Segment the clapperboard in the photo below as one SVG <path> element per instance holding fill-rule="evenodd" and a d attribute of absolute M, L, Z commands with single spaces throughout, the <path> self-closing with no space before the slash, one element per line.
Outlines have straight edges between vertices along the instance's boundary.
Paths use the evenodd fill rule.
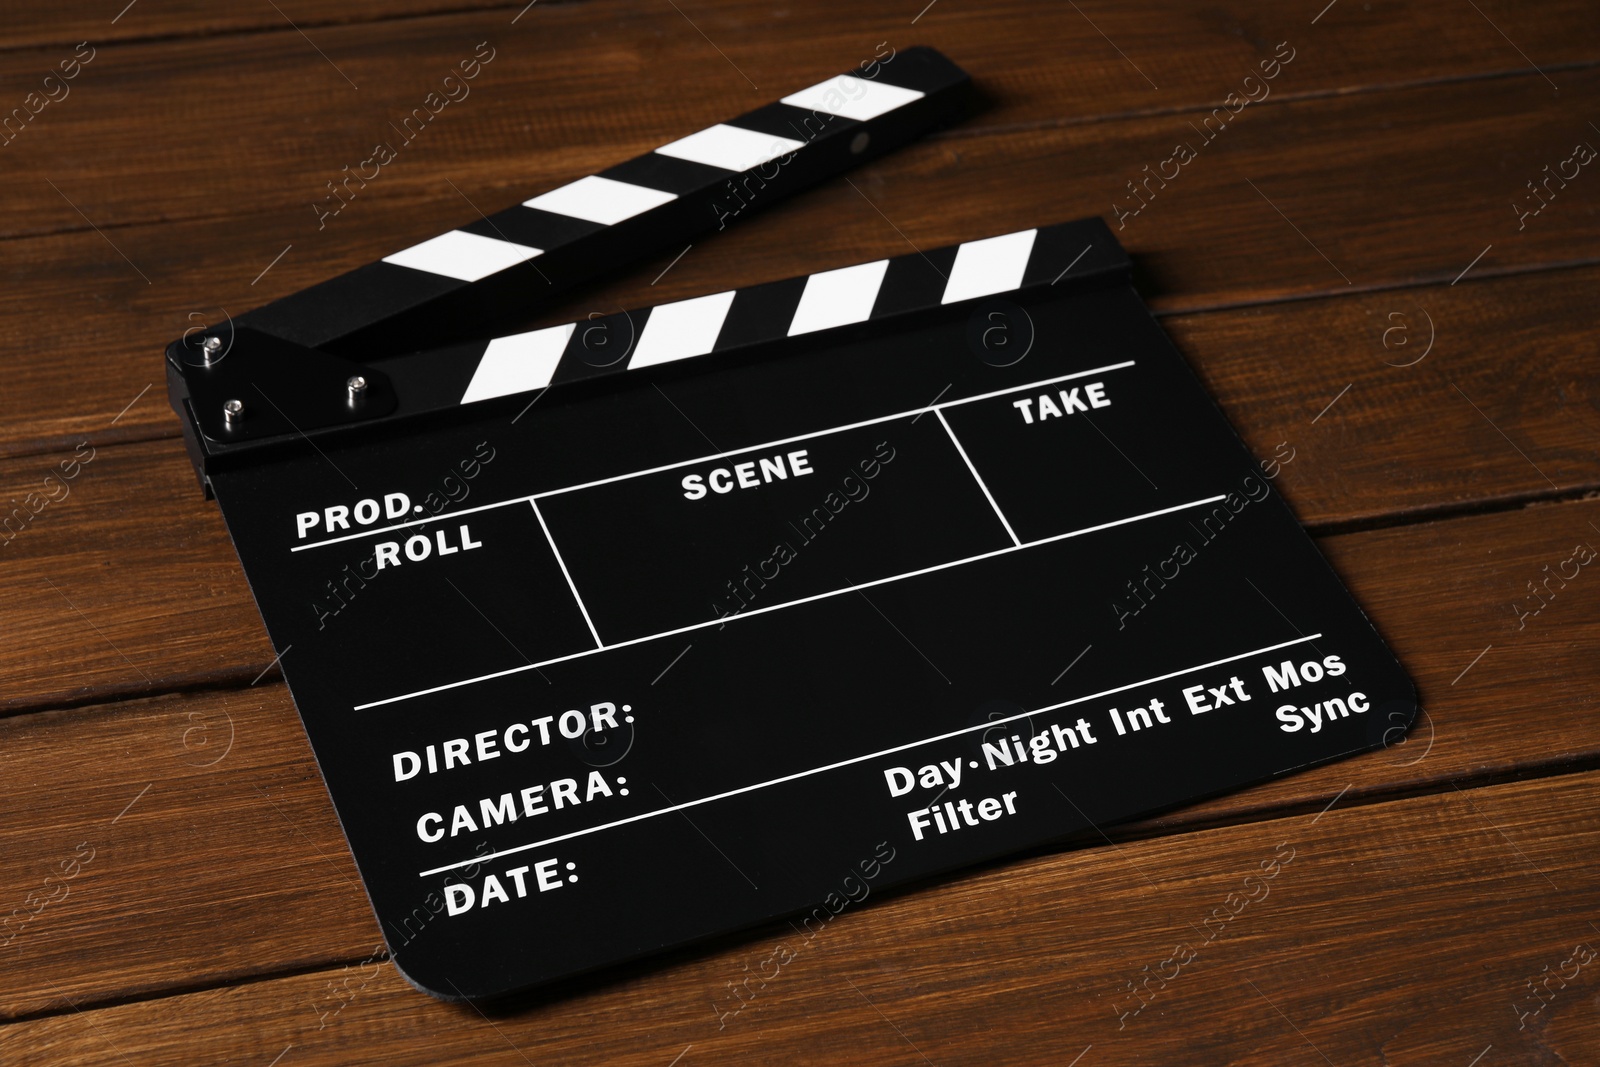
<path fill-rule="evenodd" d="M 481 339 L 500 323 L 524 322 L 550 294 L 646 254 L 662 253 L 952 119 L 968 104 L 969 78 L 938 52 L 913 48 L 873 71 L 834 78 L 261 308 L 224 331 L 193 335 L 168 347 L 169 386 L 203 485 L 219 501 L 398 969 L 421 989 L 444 998 L 489 998 L 786 916 L 801 938 L 872 893 L 1395 741 L 1416 714 L 1414 687 L 1133 290 L 1128 257 L 1100 220 L 1055 224 L 661 305 Z"/>

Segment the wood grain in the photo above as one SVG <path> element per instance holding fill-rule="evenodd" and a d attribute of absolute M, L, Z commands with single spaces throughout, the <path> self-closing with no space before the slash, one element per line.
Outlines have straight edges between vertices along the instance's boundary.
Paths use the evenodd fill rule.
<path fill-rule="evenodd" d="M 1229 10 L 1199 9 L 1169 0 L 1137 7 L 1092 1 L 1080 5 L 1077 28 L 1041 10 L 1032 22 L 1005 18 L 1008 8 L 907 11 L 903 5 L 883 2 L 807 10 L 838 24 L 842 12 L 864 37 L 891 32 L 930 44 L 936 36 L 978 43 L 999 59 L 1019 55 L 1032 60 L 1039 79 L 1084 78 L 1092 62 L 1108 69 L 1087 86 L 1095 95 L 1163 104 L 1204 72 L 1193 53 L 1227 44 L 1239 49 L 1278 41 L 1285 32 L 1306 30 L 1310 16 L 1261 1 L 1231 4 Z M 1571 1 L 1542 5 L 1536 17 L 1508 0 L 1485 0 L 1483 21 L 1468 20 L 1452 5 L 1375 3 L 1319 20 L 1313 33 L 1340 37 L 1340 60 L 1353 70 L 1398 71 L 1423 79 L 1489 74 L 1539 65 L 1546 70 L 1593 58 L 1585 31 L 1593 26 L 1593 10 Z M 352 0 L 333 6 L 305 0 L 276 0 L 273 6 L 207 4 L 200 0 L 103 4 L 75 0 L 66 4 L 22 7 L 8 13 L 7 51 L 78 43 L 285 33 L 330 27 L 470 11 L 486 25 L 522 28 L 535 34 L 568 14 L 560 9 L 574 0 L 498 3 L 485 0 Z M 781 8 L 774 18 L 751 18 L 739 0 L 701 0 L 679 7 L 741 63 L 771 51 L 778 32 L 803 30 L 803 19 Z M 606 3 L 604 15 L 582 12 L 587 19 L 625 17 L 652 7 L 643 1 Z M 1394 28 L 1402 20 L 1430 44 L 1420 51 Z M 1039 37 L 1060 42 L 1048 64 L 1038 60 Z M 1493 32 L 1492 24 L 1509 25 L 1526 56 Z M 1137 69 L 1147 70 L 1159 85 L 1140 80 Z M 1132 58 L 1118 58 L 1113 40 Z M 703 45 L 702 59 L 715 58 L 709 46 Z"/>
<path fill-rule="evenodd" d="M 1576 1064 L 1600 1061 L 1599 967 L 1553 981 L 1586 946 L 1598 946 L 1600 583 L 1548 577 L 1579 543 L 1599 545 L 1600 397 L 1590 322 L 1600 267 L 1600 186 L 1586 168 L 1522 221 L 1512 205 L 1581 141 L 1600 145 L 1600 10 L 1575 0 L 1386 3 L 996 3 L 752 5 L 746 0 L 489 3 L 479 0 L 71 3 L 9 10 L 0 55 L 0 116 L 23 101 L 79 40 L 94 42 L 96 58 L 0 155 L 10 209 L 0 221 L 0 501 L 38 511 L 0 536 L 0 960 L 0 1063 L 117 1063 L 779 1063 Z M 874 900 L 805 941 L 781 923 L 480 1011 L 413 992 L 381 956 L 380 936 L 219 515 L 198 493 L 165 405 L 159 350 L 166 341 L 754 105 L 871 56 L 880 44 L 939 46 L 974 73 L 991 106 L 967 123 L 702 242 L 527 315 L 540 324 L 702 293 L 1068 218 L 1118 213 L 1148 301 L 1257 456 L 1284 458 L 1276 482 L 1418 683 L 1425 714 L 1405 743 Z M 498 51 L 463 100 L 320 230 L 314 203 L 384 130 L 484 39 Z M 1296 49 L 1265 101 L 1245 107 L 1213 140 L 1194 130 L 1281 40 Z M 1208 930 L 1281 847 L 1295 857 L 1212 941 Z M 1135 200 L 1127 187 L 1182 141 L 1199 144 L 1194 160 Z M 759 971 L 781 941 L 802 954 L 742 1008 L 732 986 Z M 1150 978 L 1186 942 L 1198 951 L 1174 978 Z"/>
<path fill-rule="evenodd" d="M 261 970 L 326 964 L 335 950 L 351 955 L 350 934 L 377 942 L 376 926 L 301 727 L 281 683 L 263 682 L 260 687 L 51 712 L 4 722 L 0 762 L 6 783 L 23 788 L 6 807 L 9 825 L 0 834 L 6 859 L 0 925 L 7 1015 L 44 1007 L 61 994 L 77 997 L 209 984 Z M 63 878 L 73 858 L 88 855 L 75 877 Z M 50 740 L 49 749 L 26 744 L 23 739 Z"/>
<path fill-rule="evenodd" d="M 220 514 L 209 513 L 177 442 L 166 442 L 26 458 L 8 466 L 0 498 L 16 502 L 7 516 L 19 529 L 4 543 L 7 639 L 0 657 L 12 657 L 0 671 L 0 706 L 74 702 L 227 682 L 246 682 L 274 659 Z M 64 478 L 76 456 L 83 456 L 74 477 Z"/>
<path fill-rule="evenodd" d="M 171 0 L 161 3 L 120 0 L 112 4 L 76 0 L 58 5 L 31 5 L 8 12 L 8 31 L 4 51 L 71 45 L 84 40 L 109 43 L 190 37 L 212 37 L 222 34 L 265 34 L 313 31 L 332 25 L 367 23 L 399 17 L 415 17 L 451 11 L 480 10 L 511 20 L 523 4 L 495 5 L 489 0 L 351 0 L 333 6 L 308 0 L 274 0 L 273 5 L 209 4 L 201 0 Z"/>
<path fill-rule="evenodd" d="M 1591 268 L 1355 295 L 1210 313 L 1167 315 L 1163 324 L 1258 456 L 1293 454 L 1277 483 L 1305 522 L 1323 530 L 1484 505 L 1596 489 L 1596 441 L 1600 439 L 1600 372 L 1583 324 L 1600 279 L 1600 269 Z"/>
<path fill-rule="evenodd" d="M 1584 128 L 1581 100 L 1600 84 L 1600 71 L 1563 75 L 1570 93 L 1553 102 L 1541 77 L 1523 77 L 1249 108 L 1118 234 L 1143 269 L 1142 286 L 1158 311 L 1171 312 L 1417 284 L 1449 285 L 1470 265 L 1475 278 L 1593 260 L 1600 234 L 1600 181 L 1571 186 L 1519 232 L 1510 199 Z M 189 327 L 224 323 L 228 315 L 380 256 L 511 200 L 530 186 L 553 183 L 650 146 L 642 141 L 628 147 L 516 152 L 488 160 L 445 146 L 430 165 L 396 171 L 394 182 L 351 204 L 319 234 L 309 200 L 232 219 L 129 226 L 9 241 L 0 269 L 0 366 L 16 398 L 0 416 L 0 450 L 17 453 L 93 440 L 134 439 L 175 432 L 159 401 L 161 348 Z M 538 322 L 569 321 L 593 310 L 642 305 L 1084 215 L 1111 213 L 1114 198 L 1145 164 L 1158 165 L 1188 121 L 1171 115 L 1103 124 L 1027 130 L 921 145 L 870 167 L 847 183 L 832 183 L 696 246 L 652 286 L 673 259 L 669 254 L 543 312 Z M 119 411 L 153 381 L 156 392 L 109 426 Z M 1302 140 L 1318 150 L 1284 151 Z"/>
<path fill-rule="evenodd" d="M 1393 33 L 1396 12 L 1342 12 L 1312 27 L 1301 14 L 1258 0 L 1229 15 L 1172 0 L 1140 11 L 1120 5 L 1036 5 L 1021 0 L 933 9 L 913 26 L 900 4 L 863 5 L 836 0 L 753 20 L 746 0 L 679 5 L 623 0 L 614 3 L 539 5 L 512 25 L 513 8 L 297 30 L 269 6 L 231 5 L 271 32 L 170 39 L 99 49 L 59 103 L 50 103 L 3 148 L 16 199 L 0 235 L 86 228 L 82 214 L 102 228 L 193 217 L 219 218 L 293 203 L 314 222 L 310 206 L 381 140 L 485 40 L 495 54 L 462 101 L 450 104 L 374 185 L 439 189 L 441 165 L 455 178 L 478 166 L 498 175 L 520 200 L 544 188 L 550 168 L 571 178 L 625 157 L 757 106 L 897 48 L 920 43 L 943 48 L 985 88 L 995 107 L 963 128 L 963 136 L 994 127 L 1076 123 L 1112 116 L 1217 107 L 1230 92 L 1268 94 L 1266 106 L 1296 98 L 1520 71 L 1537 79 L 1548 104 L 1564 101 L 1488 23 L 1443 0 L 1406 10 L 1408 35 Z M 1585 92 L 1563 68 L 1595 63 L 1600 18 L 1589 5 L 1563 0 L 1538 19 L 1538 40 L 1523 40 L 1571 95 Z M 0 56 L 0 100 L 23 101 L 57 62 L 58 47 Z M 1242 82 L 1286 40 L 1293 60 L 1273 81 L 1251 88 Z M 183 19 L 183 7 L 159 14 L 148 0 L 126 16 Z M 240 14 L 210 14 L 194 22 L 233 20 Z M 1428 49 L 1414 48 L 1412 33 L 1426 36 Z"/>
<path fill-rule="evenodd" d="M 63 995 L 90 1002 L 362 958 L 380 938 L 285 688 L 269 681 L 256 687 L 0 719 L 0 766 L 14 793 L 29 800 L 0 812 L 0 899 L 20 903 L 80 840 L 104 846 L 84 878 L 25 931 L 0 979 L 0 1016 L 46 1011 Z M 1594 715 L 1600 668 L 1590 650 L 1600 638 L 1600 582 L 1584 572 L 1519 629 L 1512 600 L 1533 603 L 1524 586 L 1582 542 L 1600 546 L 1600 502 L 1583 502 L 1326 538 L 1322 546 L 1416 680 L 1425 714 L 1409 737 L 1386 750 L 1298 774 L 1116 830 L 1118 838 L 1174 835 L 1219 823 L 1241 823 L 1294 811 L 1316 812 L 1338 796 L 1345 805 L 1422 791 L 1450 793 L 1452 782 L 1547 774 L 1600 764 L 1600 722 Z M 109 821 L 148 784 L 149 789 L 115 825 Z M 183 901 L 157 904 L 178 883 Z M 1530 690 L 1532 671 L 1547 679 Z"/>
<path fill-rule="evenodd" d="M 1015 862 L 839 915 L 808 942 L 787 927 L 642 971 L 485 1011 L 437 1002 L 407 987 L 387 963 L 372 963 L 37 1019 L 0 1028 L 0 1051 L 7 1059 L 185 1064 L 198 1060 L 264 1063 L 281 1054 L 303 1064 L 607 1062 L 659 1066 L 670 1062 L 1030 1064 L 1073 1060 L 1183 1064 L 1466 1063 L 1493 1044 L 1502 1062 L 1588 1062 L 1593 1033 L 1594 963 L 1583 969 L 1520 1030 L 1516 1013 L 1537 1004 L 1525 986 L 1600 938 L 1589 922 L 1600 873 L 1588 859 L 1600 844 L 1600 775 L 1592 772 L 1305 815 Z M 761 972 L 781 942 L 795 957 L 767 983 L 751 982 L 742 1011 L 729 985 Z"/>

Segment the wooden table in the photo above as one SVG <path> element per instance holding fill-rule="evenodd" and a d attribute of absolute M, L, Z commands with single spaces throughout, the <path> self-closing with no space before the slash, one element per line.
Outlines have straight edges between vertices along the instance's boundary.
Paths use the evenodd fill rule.
<path fill-rule="evenodd" d="M 479 0 L 295 0 L 227 5 L 188 0 L 69 2 L 8 9 L 0 63 L 4 213 L 0 578 L 0 916 L 0 1062 L 170 1064 L 680 1063 L 1481 1064 L 1600 1062 L 1600 716 L 1600 567 L 1600 424 L 1593 316 L 1600 273 L 1600 177 L 1573 146 L 1600 146 L 1600 16 L 1579 0 L 1187 4 L 941 0 L 894 4 L 623 0 L 496 5 Z M 1139 263 L 1144 295 L 1288 499 L 1417 681 L 1425 713 L 1404 744 L 850 909 L 806 942 L 784 923 L 492 1009 L 441 1003 L 410 989 L 392 968 L 217 509 L 199 494 L 164 395 L 160 349 L 171 339 L 884 53 L 918 43 L 935 44 L 975 74 L 991 105 L 973 120 L 694 245 L 551 309 L 549 323 L 1086 215 L 1106 215 Z M 460 61 L 492 51 L 468 98 L 449 104 L 374 179 L 333 190 Z M 800 954 L 772 980 L 751 979 L 782 942 Z M 1242 880 L 1271 866 L 1270 894 L 1246 901 Z"/>

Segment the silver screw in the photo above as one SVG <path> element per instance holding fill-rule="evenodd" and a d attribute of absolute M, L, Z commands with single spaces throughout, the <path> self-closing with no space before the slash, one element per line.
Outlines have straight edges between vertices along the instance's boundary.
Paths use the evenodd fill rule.
<path fill-rule="evenodd" d="M 368 388 L 367 379 L 363 376 L 357 375 L 347 379 L 347 389 L 349 400 L 355 402 L 363 398 Z"/>
<path fill-rule="evenodd" d="M 222 349 L 222 343 L 219 337 L 209 336 L 202 341 L 202 356 L 204 361 L 209 365 Z"/>
<path fill-rule="evenodd" d="M 238 425 L 244 417 L 244 406 L 241 400 L 231 399 L 224 402 L 223 407 L 225 422 L 230 426 Z"/>

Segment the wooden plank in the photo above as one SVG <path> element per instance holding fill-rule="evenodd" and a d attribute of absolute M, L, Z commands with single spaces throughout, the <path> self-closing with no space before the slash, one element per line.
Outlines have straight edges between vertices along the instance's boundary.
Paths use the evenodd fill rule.
<path fill-rule="evenodd" d="M 279 24 L 280 32 L 171 39 L 96 50 L 59 102 L 32 103 L 4 146 L 14 200 L 0 231 L 5 236 L 85 229 L 85 218 L 105 230 L 159 220 L 226 217 L 293 204 L 301 217 L 283 240 L 311 240 L 320 216 L 312 205 L 337 206 L 328 184 L 359 172 L 378 142 L 392 142 L 399 157 L 344 193 L 357 199 L 439 193 L 444 181 L 482 168 L 519 200 L 552 184 L 545 175 L 578 176 L 917 42 L 941 47 L 970 70 L 996 106 L 960 131 L 1081 123 L 1110 116 L 1161 113 L 1154 144 L 1122 160 L 1096 200 L 1107 200 L 1146 164 L 1154 167 L 1200 117 L 1172 112 L 1219 107 L 1229 93 L 1252 94 L 1270 111 L 1293 99 L 1520 71 L 1537 83 L 1538 100 L 1576 125 L 1546 149 L 1567 151 L 1581 128 L 1585 77 L 1564 68 L 1595 63 L 1600 17 L 1589 4 L 1567 0 L 1513 22 L 1539 39 L 1524 42 L 1567 90 L 1561 96 L 1485 21 L 1438 0 L 1407 12 L 1408 34 L 1394 34 L 1390 17 L 1349 11 L 1310 26 L 1302 13 L 1258 0 L 1232 18 L 1169 0 L 1153 11 L 1122 6 L 1003 4 L 937 7 L 912 27 L 898 4 L 867 12 L 846 0 L 810 5 L 804 18 L 750 19 L 746 0 L 722 0 L 683 7 L 631 0 L 607 4 L 603 35 L 592 4 L 539 5 L 512 27 L 507 9 L 323 27 L 312 38 L 294 31 L 267 6 L 248 17 Z M 0 56 L 0 100 L 19 107 L 70 50 L 57 47 Z M 400 123 L 485 43 L 493 60 L 409 137 Z M 1461 142 L 1426 140 L 1408 147 L 1407 175 Z M 1266 61 L 1276 78 L 1245 82 Z M 1416 50 L 1411 33 L 1431 43 Z M 463 205 L 441 201 L 456 216 Z"/>
<path fill-rule="evenodd" d="M 1594 387 L 1596 371 L 1582 332 L 1600 272 L 1592 268 L 1381 292 L 1204 314 L 1165 316 L 1163 324 L 1259 457 L 1292 456 L 1277 483 L 1305 522 L 1324 529 L 1418 512 L 1524 499 L 1543 493 L 1574 493 L 1596 488 L 1600 415 L 1578 399 Z"/>
<path fill-rule="evenodd" d="M 1587 126 L 1563 99 L 1551 105 L 1542 78 L 1525 78 L 1306 102 L 1245 112 L 1119 233 L 1139 261 L 1153 305 L 1164 312 L 1430 282 L 1442 291 L 1470 265 L 1474 276 L 1592 258 L 1600 232 L 1600 183 L 1575 181 L 1520 231 L 1510 204 L 1521 185 Z M 0 419 L 0 451 L 35 451 L 95 434 L 97 441 L 174 432 L 159 403 L 139 403 L 112 427 L 111 419 L 148 383 L 159 383 L 159 348 L 188 328 L 224 324 L 227 316 L 438 231 L 514 196 L 513 190 L 589 170 L 626 151 L 598 147 L 477 162 L 442 186 L 439 169 L 459 157 L 441 152 L 434 164 L 396 171 L 395 181 L 352 203 L 320 235 L 308 202 L 227 222 L 196 221 L 13 240 L 0 267 L 0 371 L 17 392 Z M 581 318 L 588 311 L 646 304 L 1112 209 L 1113 199 L 1144 164 L 1159 163 L 1188 120 L 1164 115 L 1100 126 L 1035 129 L 921 146 L 700 243 L 672 267 L 670 255 L 546 312 L 541 321 Z M 67 315 L 60 314 L 62 293 L 94 294 Z M 1600 87 L 1600 71 L 1562 77 Z M 1285 154 L 1301 138 L 1322 148 Z M 1449 335 L 1467 344 L 1464 321 Z M 1290 351 L 1305 342 L 1285 334 Z"/>
<path fill-rule="evenodd" d="M 272 5 L 207 4 L 202 0 L 171 0 L 158 4 L 121 0 L 111 5 L 77 0 L 65 4 L 20 8 L 8 14 L 7 38 L 4 51 L 68 46 L 87 40 L 97 44 L 180 37 L 212 37 L 222 34 L 237 34 L 311 31 L 330 26 L 455 11 L 489 9 L 498 17 L 503 12 L 486 0 L 352 0 L 335 6 L 308 0 L 275 0 Z M 502 6 L 505 20 L 512 18 L 522 5 Z"/>
<path fill-rule="evenodd" d="M 0 1028 L 0 1052 L 17 1061 L 174 1063 L 270 1061 L 291 1054 L 296 1064 L 522 1063 L 585 1061 L 655 1065 L 671 1062 L 1034 1064 L 1043 1062 L 1284 1063 L 1469 1062 L 1493 1046 L 1500 1062 L 1589 1062 L 1596 1058 L 1592 905 L 1600 880 L 1591 856 L 1600 844 L 1600 774 L 1590 773 L 1434 795 L 1021 861 L 833 917 L 810 936 L 787 927 L 484 1012 L 428 999 L 379 962 L 73 1013 L 57 993 L 56 1014 Z M 1538 1001 L 1526 984 L 1557 971 L 1571 976 Z"/>
<path fill-rule="evenodd" d="M 1297 31 L 1335 38 L 1336 60 L 1383 83 L 1394 79 L 1377 73 L 1404 70 L 1409 78 L 1432 79 L 1528 68 L 1533 62 L 1548 70 L 1592 58 L 1585 29 L 1593 26 L 1591 9 L 1564 1 L 1532 8 L 1505 0 L 1484 1 L 1482 20 L 1464 20 L 1445 3 L 1407 8 L 1404 20 L 1430 41 L 1430 48 L 1418 51 L 1393 30 L 1396 12 L 1383 3 L 1320 18 L 1311 31 L 1310 15 L 1261 2 L 1231 4 L 1229 11 L 1198 12 L 1177 2 L 1147 3 L 1135 10 L 1103 0 L 1082 3 L 1077 28 L 1061 20 L 1042 25 L 1038 33 L 1019 32 L 1014 9 L 989 7 L 996 19 L 1011 16 L 1005 34 L 994 34 L 991 19 L 984 50 L 1036 50 L 1039 36 L 1061 43 L 1050 63 L 1039 64 L 1039 76 L 1065 81 L 1074 76 L 1095 96 L 1117 95 L 1151 106 L 1170 106 L 1170 98 L 1202 73 L 1194 55 L 1209 48 L 1244 50 Z M 543 0 L 530 12 L 521 0 L 500 4 L 485 0 L 351 0 L 335 7 L 306 0 L 276 0 L 277 13 L 268 6 L 206 4 L 201 0 L 103 5 L 78 0 L 62 5 L 17 9 L 9 20 L 5 51 L 53 45 L 289 32 L 317 29 L 467 11 L 487 25 L 538 32 L 566 13 L 552 10 L 573 0 Z M 753 19 L 737 0 L 699 0 L 681 8 L 741 65 L 759 58 L 778 32 L 804 31 L 787 11 L 772 19 Z M 912 20 L 900 5 L 882 3 L 849 7 L 850 24 L 861 28 L 859 39 L 875 41 L 890 33 L 919 42 L 984 32 L 987 23 L 970 11 L 930 9 Z M 649 9 L 649 4 L 611 1 L 603 8 L 606 19 L 620 19 Z M 1492 25 L 1506 26 L 1525 54 L 1496 34 Z M 823 8 L 816 17 L 837 22 L 839 11 Z M 1104 68 L 1105 72 L 1086 84 L 1081 79 Z M 1159 86 L 1141 79 L 1138 70 L 1145 70 Z M 716 56 L 704 45 L 703 60 Z"/>
<path fill-rule="evenodd" d="M 178 442 L 164 442 L 23 458 L 6 467 L 0 498 L 12 502 L 3 520 L 7 604 L 6 639 L 0 654 L 0 708 L 87 700 L 207 684 L 245 683 L 274 659 L 234 551 L 215 507 L 204 501 Z"/>
<path fill-rule="evenodd" d="M 348 949 L 347 932 L 377 940 L 374 920 L 283 684 L 264 682 L 260 686 L 190 698 L 172 696 L 115 705 L 44 713 L 0 722 L 7 740 L 54 738 L 54 751 L 7 743 L 0 750 L 9 797 L 3 841 L 5 893 L 0 926 L 6 990 L 0 997 L 10 1013 L 46 1005 L 54 989 L 109 992 L 212 983 L 269 966 L 327 964 L 331 944 Z M 95 948 L 83 939 L 85 924 L 98 927 L 104 943 Z M 308 890 L 320 903 L 305 909 Z"/>
<path fill-rule="evenodd" d="M 363 958 L 380 938 L 286 692 L 280 683 L 260 687 L 0 719 L 0 765 L 11 796 L 26 799 L 0 809 L 0 900 L 18 906 L 80 841 L 102 848 L 87 873 L 19 935 L 0 975 L 0 1013 L 15 1015 L 60 1008 L 59 997 L 95 1001 Z M 1117 830 L 1118 838 L 1166 835 L 1297 811 L 1315 813 L 1337 797 L 1341 808 L 1398 792 L 1450 792 L 1453 781 L 1550 773 L 1600 763 L 1600 723 L 1592 713 L 1600 668 L 1590 650 L 1600 638 L 1600 584 L 1585 570 L 1565 588 L 1553 583 L 1548 606 L 1518 629 L 1511 602 L 1533 603 L 1524 586 L 1567 557 L 1578 541 L 1600 546 L 1600 502 L 1583 502 L 1328 538 L 1322 543 L 1417 682 L 1426 714 L 1410 737 L 1380 752 L 1305 772 Z M 966 875 L 932 896 L 972 892 Z M 149 789 L 118 822 L 115 815 L 148 785 Z"/>
<path fill-rule="evenodd" d="M 900 36 L 911 11 L 808 8 L 803 18 L 730 0 L 608 3 L 606 27 L 541 4 L 533 42 L 510 35 L 512 103 L 454 110 L 391 181 L 315 232 L 303 184 L 336 169 L 386 110 L 405 109 L 414 66 L 521 6 L 410 20 L 427 0 L 398 0 L 393 22 L 335 29 L 330 57 L 364 66 L 363 104 L 335 100 L 342 76 L 288 29 L 258 35 L 285 85 L 262 85 L 240 31 L 277 17 L 267 9 L 195 16 L 193 31 L 234 36 L 109 47 L 6 159 L 17 212 L 42 235 L 8 243 L 0 302 L 8 413 L 0 419 L 1 499 L 68 488 L 5 542 L 8 609 L 0 689 L 17 710 L 189 686 L 192 694 L 1 718 L 0 909 L 46 907 L 1 946 L 0 1015 L 40 1015 L 0 1029 L 0 1061 L 255 1062 L 543 1059 L 1017 1062 L 1462 1062 L 1596 1060 L 1591 966 L 1536 997 L 1529 984 L 1573 963 L 1594 896 L 1593 596 L 1586 578 L 1550 579 L 1577 541 L 1600 537 L 1600 504 L 1574 503 L 1324 538 L 1324 546 L 1420 682 L 1428 717 L 1404 745 L 1120 829 L 1118 844 L 1013 861 L 841 916 L 739 1014 L 731 984 L 759 971 L 789 930 L 781 925 L 549 993 L 485 1016 L 423 999 L 371 956 L 379 938 L 281 683 L 248 684 L 271 658 L 215 511 L 194 494 L 161 404 L 157 345 L 225 301 L 235 310 L 470 217 L 459 191 L 486 208 L 585 170 L 622 144 L 646 148 L 676 116 L 719 118 L 743 89 L 731 64 L 712 82 L 719 48 L 757 81 Z M 1107 190 L 1162 158 L 1196 101 L 1216 101 L 1273 40 L 1311 34 L 1267 103 L 1246 109 L 1125 230 L 1164 314 L 1354 290 L 1349 297 L 1168 317 L 1175 335 L 1261 455 L 1295 449 L 1277 484 L 1326 531 L 1593 489 L 1591 339 L 1579 332 L 1600 266 L 1516 277 L 1516 272 L 1592 262 L 1594 201 L 1581 175 L 1521 230 L 1509 208 L 1521 182 L 1567 155 L 1600 71 L 1584 71 L 1597 12 L 1562 2 L 1537 12 L 1485 0 L 1472 12 L 1433 0 L 1399 26 L 1385 4 L 1192 12 L 1174 1 L 1152 9 L 931 6 L 917 17 L 950 47 L 981 51 L 999 105 L 978 123 L 689 254 L 653 287 L 667 256 L 550 316 L 685 295 L 1076 214 L 1109 211 Z M 1132 988 L 1284 841 L 1306 847 L 1253 905 L 1132 1018 Z M 0 51 L 0 91 L 21 98 L 58 46 L 10 51 L 37 24 L 29 11 Z M 130 10 L 182 37 L 187 0 Z M 66 477 L 59 453 L 87 437 L 103 449 Z M 645 103 L 595 113 L 630 83 L 657 93 Z M 355 0 L 310 26 L 374 16 Z M 1414 86 L 1521 70 L 1492 84 Z M 82 94 L 102 68 L 117 93 Z"/>
<path fill-rule="evenodd" d="M 1584 323 L 1600 269 L 1590 268 L 1467 284 L 1168 318 L 1176 338 L 1257 457 L 1283 463 L 1277 482 L 1305 523 L 1318 527 L 1552 492 L 1576 493 L 1600 484 L 1595 412 L 1583 399 L 1595 378 Z M 0 466 L 0 499 L 26 505 L 29 490 L 59 497 L 5 544 L 10 588 L 30 591 L 12 602 L 10 637 L 0 651 L 0 707 L 29 707 L 213 682 L 250 680 L 273 659 L 216 506 L 202 499 L 180 445 L 170 440 L 100 448 L 63 489 L 45 482 L 73 453 L 17 457 Z M 93 375 L 82 386 L 79 402 L 95 415 L 64 424 L 97 439 L 150 415 L 147 425 L 165 425 L 159 378 L 127 381 L 119 398 Z M 146 385 L 152 388 L 111 427 L 112 416 Z M 28 395 L 47 388 L 39 378 L 10 383 Z M 1434 350 L 1413 366 L 1393 366 L 1423 354 L 1428 336 L 1436 335 Z M 1392 332 L 1403 320 L 1411 340 Z M 81 399 L 99 388 L 105 400 Z M 47 377 L 59 372 L 34 364 Z"/>

